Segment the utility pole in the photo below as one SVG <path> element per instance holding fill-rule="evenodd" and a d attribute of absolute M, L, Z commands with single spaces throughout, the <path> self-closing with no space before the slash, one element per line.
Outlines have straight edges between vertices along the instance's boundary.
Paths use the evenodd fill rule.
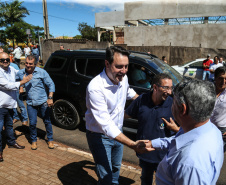
<path fill-rule="evenodd" d="M 47 5 L 46 0 L 43 0 L 43 12 L 44 26 L 44 31 L 45 39 L 49 39 L 49 25 L 48 20 Z"/>

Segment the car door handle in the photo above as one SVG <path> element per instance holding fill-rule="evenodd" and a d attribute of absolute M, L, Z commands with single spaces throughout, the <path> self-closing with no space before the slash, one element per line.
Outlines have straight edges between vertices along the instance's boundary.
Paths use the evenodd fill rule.
<path fill-rule="evenodd" d="M 71 83 L 75 85 L 80 85 L 80 83 L 72 82 Z"/>

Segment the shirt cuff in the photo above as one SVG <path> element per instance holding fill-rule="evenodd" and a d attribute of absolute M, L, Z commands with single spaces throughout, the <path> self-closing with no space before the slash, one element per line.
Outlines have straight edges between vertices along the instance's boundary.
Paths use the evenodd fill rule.
<path fill-rule="evenodd" d="M 110 139 L 114 139 L 116 137 L 121 133 L 120 129 L 116 126 L 112 126 L 109 128 L 104 130 L 105 135 L 107 135 Z"/>
<path fill-rule="evenodd" d="M 158 139 L 155 139 L 151 141 L 152 145 L 152 147 L 156 149 L 161 148 L 161 145 L 160 138 L 156 138 Z"/>
<path fill-rule="evenodd" d="M 131 88 L 129 88 L 128 95 L 127 94 L 127 99 L 132 99 L 136 94 L 136 92 Z"/>
<path fill-rule="evenodd" d="M 16 83 L 16 86 L 19 90 L 20 84 L 20 82 L 14 82 Z"/>

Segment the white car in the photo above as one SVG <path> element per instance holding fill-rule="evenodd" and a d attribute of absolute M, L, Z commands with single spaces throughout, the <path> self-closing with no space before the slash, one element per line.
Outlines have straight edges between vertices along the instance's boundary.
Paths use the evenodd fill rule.
<path fill-rule="evenodd" d="M 203 66 L 202 68 L 203 61 L 207 58 L 200 58 L 193 61 L 190 61 L 182 65 L 175 65 L 170 67 L 172 67 L 180 73 L 181 75 L 189 77 L 194 78 L 202 79 L 203 73 Z M 214 60 L 212 59 L 211 59 L 212 61 Z"/>

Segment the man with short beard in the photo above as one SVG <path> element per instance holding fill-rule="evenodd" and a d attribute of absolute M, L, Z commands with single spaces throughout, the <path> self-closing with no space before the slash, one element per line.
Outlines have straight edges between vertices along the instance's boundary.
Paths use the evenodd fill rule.
<path fill-rule="evenodd" d="M 135 142 L 126 137 L 122 132 L 122 128 L 124 115 L 124 110 L 126 99 L 134 99 L 138 96 L 134 90 L 129 88 L 128 79 L 126 75 L 129 63 L 129 52 L 123 48 L 118 46 L 114 46 L 106 49 L 105 69 L 90 82 L 87 88 L 86 95 L 86 102 L 87 110 L 85 115 L 86 123 L 86 134 L 88 143 L 96 165 L 98 180 L 98 184 L 105 185 L 119 184 L 118 180 L 119 176 L 123 152 L 123 144 L 124 144 L 138 152 L 144 152 L 141 146 L 144 141 L 140 142 L 139 141 Z"/>
<path fill-rule="evenodd" d="M 175 124 L 172 119 L 173 119 L 171 108 L 173 100 L 171 96 L 173 88 L 173 83 L 171 78 L 168 74 L 160 73 L 153 78 L 152 83 L 152 87 L 150 91 L 141 95 L 129 105 L 125 112 L 125 118 L 132 118 L 138 120 L 138 127 L 136 139 L 141 140 L 145 139 L 150 140 L 158 138 L 170 137 L 173 133 L 166 127 L 172 122 Z M 142 154 L 137 153 L 139 160 L 140 167 L 142 168 L 141 179 L 141 185 L 148 185 L 153 183 L 153 175 L 156 171 L 159 163 L 162 160 L 166 153 L 166 151 L 156 151 Z"/>
<path fill-rule="evenodd" d="M 7 143 L 9 146 L 9 148 L 23 149 L 25 148 L 24 146 L 20 146 L 15 140 L 13 129 L 13 118 L 12 120 L 13 112 L 13 108 L 17 107 L 16 97 L 16 93 L 21 85 L 25 84 L 26 83 L 31 80 L 32 76 L 33 75 L 24 76 L 20 82 L 15 82 L 17 70 L 10 66 L 10 60 L 8 54 L 4 52 L 0 53 L 0 162 L 4 161 L 3 160 L 2 136 L 1 134 L 4 125 L 5 129 L 5 130 L 7 138 Z"/>

